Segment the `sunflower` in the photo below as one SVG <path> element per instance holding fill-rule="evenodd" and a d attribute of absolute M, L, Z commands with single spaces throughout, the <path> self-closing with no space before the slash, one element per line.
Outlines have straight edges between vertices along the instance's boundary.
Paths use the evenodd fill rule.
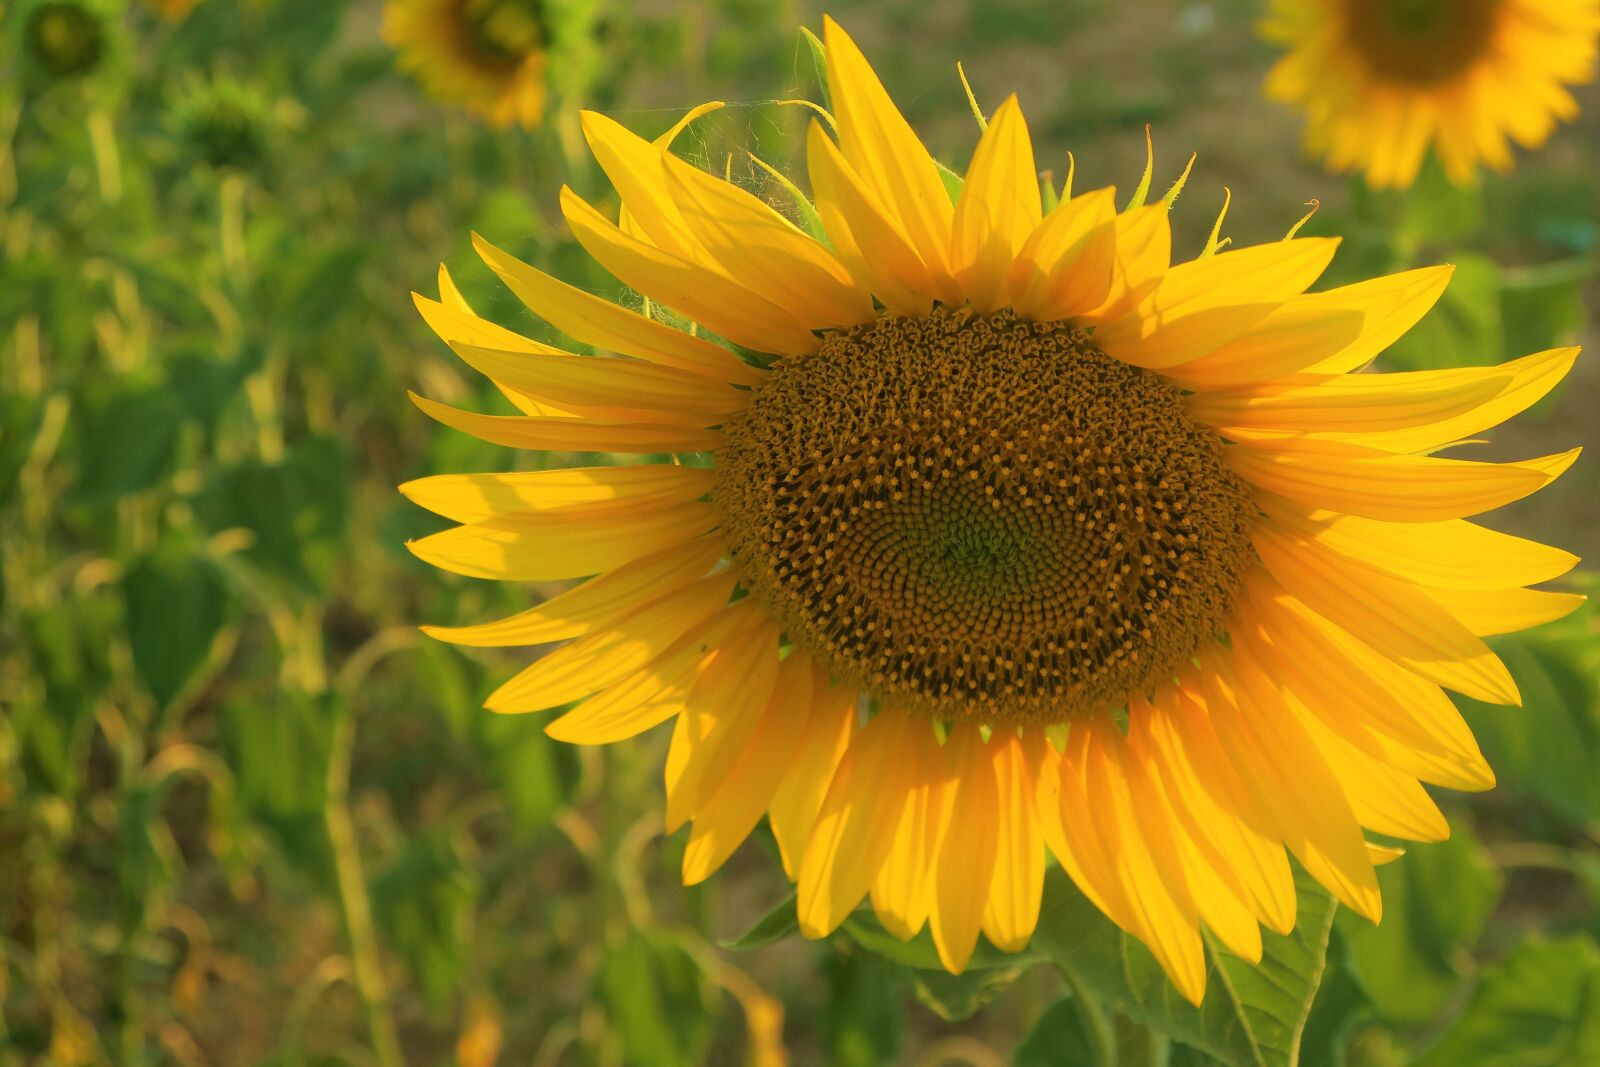
<path fill-rule="evenodd" d="M 384 11 L 383 37 L 399 52 L 399 65 L 415 74 L 431 94 L 443 101 L 458 103 L 496 128 L 517 124 L 527 130 L 539 126 L 543 115 L 549 30 L 542 0 L 390 0 Z"/>
<path fill-rule="evenodd" d="M 179 23 L 185 20 L 197 5 L 200 0 L 148 0 L 148 5 L 153 9 L 165 20 L 172 23 Z"/>
<path fill-rule="evenodd" d="M 1444 688 L 1506 705 L 1519 701 L 1511 676 L 1479 638 L 1560 617 L 1581 598 L 1525 588 L 1567 572 L 1575 556 L 1464 521 L 1538 490 L 1571 465 L 1576 453 L 1502 464 L 1433 455 L 1531 405 L 1568 372 L 1576 350 L 1549 351 L 1491 369 L 1355 374 L 1429 311 L 1451 275 L 1439 266 L 1308 295 L 1337 248 L 1334 239 L 1288 239 L 1172 264 L 1167 200 L 1117 210 L 1111 188 L 1045 198 L 1016 97 L 992 114 L 956 196 L 849 36 L 830 20 L 824 36 L 832 114 L 808 130 L 809 200 L 786 179 L 799 226 L 760 197 L 668 151 L 694 111 L 654 143 L 593 112 L 581 126 L 624 206 L 618 225 L 566 188 L 560 204 L 580 245 L 647 302 L 643 314 L 572 287 L 475 238 L 484 261 L 538 318 L 608 355 L 578 356 L 477 318 L 441 268 L 439 299 L 415 298 L 431 329 L 523 412 L 482 416 L 413 397 L 437 421 L 512 449 L 669 455 L 674 461 L 422 478 L 401 491 L 458 525 L 409 545 L 419 558 L 459 574 L 515 582 L 585 581 L 509 619 L 427 632 L 463 646 L 555 645 L 490 695 L 487 707 L 510 714 L 565 708 L 546 731 L 576 745 L 616 743 L 673 720 L 665 777 L 668 830 L 692 823 L 682 874 L 692 884 L 713 873 L 766 815 L 796 892 L 801 931 L 825 937 L 868 897 L 885 928 L 907 940 L 927 926 L 945 967 L 960 973 L 982 935 L 1006 952 L 1025 947 L 1038 919 L 1047 850 L 1109 918 L 1146 943 L 1190 1001 L 1204 995 L 1201 923 L 1238 955 L 1260 960 L 1262 927 L 1286 932 L 1296 916 L 1290 853 L 1348 906 L 1376 921 L 1381 909 L 1373 862 L 1393 855 L 1362 832 L 1438 841 L 1449 828 L 1419 781 L 1480 791 L 1494 778 Z"/>
<path fill-rule="evenodd" d="M 110 19 L 106 11 L 91 0 L 44 0 L 28 10 L 23 31 L 24 40 L 32 60 L 44 72 L 57 80 L 83 77 L 101 63 L 107 54 Z"/>
<path fill-rule="evenodd" d="M 1509 141 L 1534 149 L 1546 140 L 1557 122 L 1573 120 L 1579 108 L 1567 88 L 1594 78 L 1600 23 L 1600 0 L 1275 0 L 1262 28 L 1263 36 L 1290 49 L 1266 77 L 1266 95 L 1302 108 L 1308 116 L 1308 146 L 1339 171 L 1363 170 L 1373 187 L 1405 187 L 1414 181 L 1429 144 L 1434 146 L 1449 178 L 1461 185 L 1471 180 L 1480 161 L 1501 172 L 1513 164 Z"/>

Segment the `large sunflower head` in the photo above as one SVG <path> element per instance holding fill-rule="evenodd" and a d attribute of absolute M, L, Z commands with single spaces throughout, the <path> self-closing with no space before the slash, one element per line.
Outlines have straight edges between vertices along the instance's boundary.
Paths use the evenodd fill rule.
<path fill-rule="evenodd" d="M 1531 149 L 1544 143 L 1557 122 L 1572 120 L 1579 110 L 1567 87 L 1593 80 L 1600 32 L 1600 0 L 1275 0 L 1262 28 L 1265 37 L 1290 49 L 1267 76 L 1267 95 L 1306 111 L 1308 145 L 1338 171 L 1362 170 L 1373 187 L 1410 186 L 1431 144 L 1449 176 L 1459 184 L 1471 180 L 1480 162 L 1500 171 L 1512 166 L 1511 141 Z"/>
<path fill-rule="evenodd" d="M 506 127 L 515 124 L 530 130 L 542 122 L 546 91 L 546 71 L 550 31 L 544 0 L 390 0 L 385 9 L 383 35 L 398 52 L 400 65 L 411 72 L 440 100 L 459 104 L 493 126 Z"/>
<path fill-rule="evenodd" d="M 522 582 L 583 579 L 569 590 L 506 620 L 429 632 L 479 647 L 555 644 L 487 699 L 499 713 L 551 712 L 550 735 L 577 744 L 613 743 L 673 721 L 666 773 L 668 827 L 693 822 L 683 876 L 704 880 L 766 816 L 797 888 L 801 930 L 822 937 L 868 897 L 885 927 L 906 939 L 928 926 L 945 965 L 960 972 L 982 934 L 1004 951 L 1023 948 L 1038 918 L 1047 848 L 1098 907 L 1147 944 L 1192 1001 L 1204 993 L 1201 923 L 1239 955 L 1261 957 L 1260 926 L 1287 931 L 1296 916 L 1290 854 L 1351 907 L 1375 920 L 1381 908 L 1367 831 L 1426 841 L 1446 836 L 1446 823 L 1418 781 L 1483 790 L 1494 778 L 1444 690 L 1515 704 L 1516 685 L 1480 638 L 1560 616 L 1579 598 L 1526 588 L 1566 572 L 1575 557 L 1465 521 L 1547 485 L 1574 454 L 1497 464 L 1435 454 L 1531 405 L 1568 371 L 1576 351 L 1550 351 L 1494 368 L 1399 374 L 1358 373 L 1428 311 L 1451 276 L 1444 266 L 1308 294 L 1337 248 L 1333 239 L 1290 239 L 1172 262 L 1167 200 L 1146 204 L 1149 175 L 1121 212 L 1112 190 L 1042 192 L 1023 112 L 1012 97 L 990 117 L 956 195 L 848 36 L 829 21 L 825 46 L 832 113 L 809 128 L 809 198 L 787 180 L 793 215 L 672 153 L 672 140 L 707 104 L 652 143 L 593 113 L 582 129 L 623 203 L 617 223 L 566 189 L 562 209 L 580 245 L 645 301 L 640 311 L 568 286 L 479 239 L 482 258 L 537 317 L 601 355 L 575 355 L 477 318 L 442 270 L 440 299 L 416 298 L 432 329 L 522 411 L 490 417 L 416 398 L 440 422 L 514 449 L 607 454 L 600 465 L 420 479 L 401 488 L 411 499 L 461 525 L 411 544 L 418 557 L 463 575 Z"/>

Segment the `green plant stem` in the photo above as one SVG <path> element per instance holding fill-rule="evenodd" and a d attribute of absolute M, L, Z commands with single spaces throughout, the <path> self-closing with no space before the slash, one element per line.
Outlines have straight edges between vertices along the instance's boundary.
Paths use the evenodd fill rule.
<path fill-rule="evenodd" d="M 1107 1017 L 1104 1007 L 1098 1003 L 1082 983 L 1063 971 L 1062 975 L 1072 994 L 1073 1003 L 1093 1041 L 1095 1052 L 1095 1063 L 1101 1067 L 1117 1067 L 1117 1041 L 1111 1022 Z"/>
<path fill-rule="evenodd" d="M 348 801 L 350 764 L 355 732 L 354 714 L 345 708 L 334 725 L 328 771 L 324 815 L 337 878 L 340 901 L 349 939 L 355 983 L 366 1013 L 370 1035 L 379 1067 L 403 1067 L 404 1061 L 388 1001 L 388 995 L 380 963 L 369 898 Z"/>

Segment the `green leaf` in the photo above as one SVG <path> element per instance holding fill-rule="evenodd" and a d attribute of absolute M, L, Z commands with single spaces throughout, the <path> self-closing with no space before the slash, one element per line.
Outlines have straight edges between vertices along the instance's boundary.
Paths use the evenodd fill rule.
<path fill-rule="evenodd" d="M 1027 969 L 1025 965 L 1007 968 L 968 969 L 958 976 L 941 971 L 913 971 L 912 987 L 917 999 L 945 1021 L 958 1021 L 968 1018 L 987 1005 L 1008 988 Z"/>
<path fill-rule="evenodd" d="M 826 53 L 824 44 L 809 28 L 802 26 L 800 32 L 811 59 L 813 71 L 816 80 L 819 100 L 822 106 L 831 113 L 832 105 L 827 74 Z"/>
<path fill-rule="evenodd" d="M 321 333 L 330 319 L 334 318 L 356 284 L 356 276 L 368 253 L 368 248 L 360 244 L 349 244 L 314 251 L 302 249 L 300 253 L 304 258 L 288 267 L 283 273 L 280 303 L 281 321 L 292 328 L 316 335 Z"/>
<path fill-rule="evenodd" d="M 1545 811 L 1578 830 L 1600 821 L 1600 778 L 1592 770 L 1600 760 L 1600 704 L 1594 676 L 1574 661 L 1580 650 L 1565 643 L 1547 642 L 1536 638 L 1518 637 L 1495 640 L 1493 646 L 1517 681 L 1524 702 L 1520 709 L 1489 705 L 1459 696 L 1455 698 L 1490 764 L 1496 769 L 1501 794 L 1531 798 Z"/>
<path fill-rule="evenodd" d="M 1378 927 L 1351 912 L 1340 915 L 1339 927 L 1355 977 L 1383 1020 L 1419 1026 L 1436 1016 L 1461 979 L 1455 961 L 1474 948 L 1500 895 L 1503 881 L 1474 835 L 1470 822 L 1457 821 L 1451 839 L 1443 842 L 1410 845 L 1403 861 L 1383 866 L 1378 872 L 1384 903 L 1384 919 Z"/>
<path fill-rule="evenodd" d="M 374 917 L 387 943 L 405 958 L 434 1011 L 442 1010 L 456 993 L 470 945 L 471 924 L 479 891 L 478 876 L 463 860 L 452 841 L 450 829 L 436 829 L 408 842 L 389 867 L 372 881 L 371 894 Z"/>
<path fill-rule="evenodd" d="M 1469 253 L 1452 257 L 1456 270 L 1445 293 L 1429 314 L 1382 356 L 1381 365 L 1384 370 L 1426 370 L 1468 365 L 1489 365 L 1501 362 L 1505 357 L 1504 331 L 1501 316 L 1501 289 L 1499 265 L 1487 257 Z"/>
<path fill-rule="evenodd" d="M 1539 351 L 1575 342 L 1588 317 L 1584 297 L 1585 286 L 1596 273 L 1596 262 L 1591 256 L 1553 264 L 1504 272 L 1501 296 L 1501 314 L 1505 329 L 1507 351 L 1514 355 Z"/>
<path fill-rule="evenodd" d="M 578 759 L 574 747 L 554 741 L 543 732 L 543 723 L 527 717 L 500 716 L 484 712 L 477 706 L 481 701 L 466 703 L 478 721 L 478 753 L 505 800 L 517 832 L 526 835 L 543 827 L 568 803 L 579 776 Z"/>
<path fill-rule="evenodd" d="M 76 494 L 82 501 L 105 502 L 154 486 L 165 478 L 177 442 L 181 413 L 178 398 L 163 386 L 123 391 L 108 398 L 99 410 L 91 412 L 83 425 L 78 454 L 79 472 Z"/>
<path fill-rule="evenodd" d="M 792 891 L 784 900 L 769 911 L 742 935 L 722 943 L 724 948 L 737 951 L 749 951 L 782 941 L 799 933 L 795 895 Z"/>
<path fill-rule="evenodd" d="M 348 504 L 344 446 L 334 438 L 306 437 L 295 444 L 281 462 L 270 463 L 249 459 L 218 470 L 196 502 L 198 512 L 212 532 L 243 526 L 255 536 L 244 556 L 271 576 L 297 585 L 309 592 L 326 591 L 341 560 L 347 559 L 348 546 L 342 542 Z"/>
<path fill-rule="evenodd" d="M 1401 194 L 1402 206 L 1399 223 L 1400 237 L 1414 246 L 1454 245 L 1470 237 L 1483 226 L 1485 211 L 1482 187 L 1478 185 L 1460 186 L 1450 180 L 1435 158 L 1430 155 L 1413 185 Z"/>
<path fill-rule="evenodd" d="M 236 771 L 240 803 L 254 815 L 287 820 L 302 816 L 319 816 L 326 801 L 326 782 L 333 728 L 338 711 L 329 700 L 284 690 L 267 702 L 236 701 L 223 707 L 220 726 L 230 754 L 230 764 Z"/>
<path fill-rule="evenodd" d="M 134 563 L 123 578 L 127 628 L 136 671 L 159 705 L 165 707 L 206 660 L 213 641 L 225 621 L 228 599 L 227 588 L 215 564 L 208 558 L 173 549 L 163 549 Z"/>
<path fill-rule="evenodd" d="M 673 936 L 654 929 L 633 931 L 626 941 L 607 950 L 597 976 L 598 993 L 606 1009 L 608 1023 L 621 1042 L 622 1062 L 634 1067 L 695 1067 L 705 1062 L 704 1055 L 712 1033 L 714 1002 L 697 962 Z"/>
<path fill-rule="evenodd" d="M 1336 921 L 1327 956 L 1327 966 L 1302 1036 L 1300 1067 L 1345 1067 L 1350 1040 L 1359 1023 L 1370 1016 L 1373 1007 L 1354 977 L 1349 963 L 1347 946 Z"/>
<path fill-rule="evenodd" d="M 861 907 L 844 921 L 840 929 L 855 943 L 889 962 L 916 969 L 946 973 L 932 939 L 930 930 L 926 927 L 910 942 L 902 941 L 884 929 L 870 907 Z M 967 967 L 968 972 L 997 968 L 1011 969 L 1040 959 L 1040 953 L 1031 947 L 1015 954 L 1002 952 L 981 939 Z"/>
<path fill-rule="evenodd" d="M 1071 884 L 1065 873 L 1054 869 L 1047 877 L 1044 910 L 1032 945 L 1060 968 L 1078 988 L 1137 1023 L 1151 1028 L 1233 1067 L 1296 1067 L 1305 1026 L 1323 974 L 1335 906 L 1328 894 L 1303 870 L 1295 873 L 1299 907 L 1295 929 L 1288 935 L 1264 934 L 1263 961 L 1257 966 L 1213 945 L 1207 995 L 1198 1009 L 1182 998 L 1143 944 L 1121 932 Z"/>
<path fill-rule="evenodd" d="M 1600 1061 L 1600 951 L 1590 937 L 1579 935 L 1557 940 L 1530 940 L 1518 946 L 1503 962 L 1485 972 L 1460 1019 L 1413 1063 L 1416 1067 L 1587 1067 Z"/>
<path fill-rule="evenodd" d="M 818 1059 L 832 1067 L 875 1067 L 900 1062 L 898 1054 L 902 1045 L 903 1013 L 897 984 L 889 966 L 869 955 L 830 950 L 821 968 L 826 996 L 820 1012 L 819 1029 L 825 1054 Z"/>
<path fill-rule="evenodd" d="M 1031 1030 L 1014 1052 L 1010 1067 L 1059 1067 L 1066 1065 L 1089 1067 L 1100 1063 L 1100 1053 L 1090 1025 L 1086 1022 L 1081 1000 L 1068 995 L 1055 1002 L 1036 1020 Z"/>
<path fill-rule="evenodd" d="M 964 177 L 936 160 L 936 166 L 941 180 L 952 203 L 956 203 L 959 199 L 964 183 Z"/>

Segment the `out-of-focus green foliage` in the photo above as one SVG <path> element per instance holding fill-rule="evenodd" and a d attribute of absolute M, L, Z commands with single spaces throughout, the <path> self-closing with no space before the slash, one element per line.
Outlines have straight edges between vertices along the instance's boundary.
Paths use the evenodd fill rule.
<path fill-rule="evenodd" d="M 1577 1067 L 1600 1061 L 1600 775 L 1600 623 L 1594 610 L 1498 645 L 1523 688 L 1524 708 L 1465 707 L 1502 784 L 1484 798 L 1447 798 L 1456 837 L 1382 870 L 1388 917 L 1376 930 L 1306 887 L 1301 929 L 1270 942 L 1264 971 L 1215 952 L 1211 996 L 1198 1013 L 1055 872 L 1038 943 L 1022 958 L 982 950 L 967 976 L 945 976 L 926 943 L 897 944 L 864 912 L 828 945 L 798 940 L 782 874 L 764 831 L 705 887 L 677 884 L 684 837 L 660 838 L 660 736 L 602 752 L 554 744 L 537 718 L 493 717 L 478 705 L 519 660 L 423 643 L 415 624 L 483 619 L 524 607 L 529 592 L 437 574 L 410 558 L 402 543 L 439 527 L 393 492 L 399 482 L 435 471 L 503 469 L 528 460 L 433 426 L 404 399 L 406 388 L 488 412 L 503 402 L 428 336 L 407 299 L 446 262 L 480 312 L 529 333 L 544 332 L 470 255 L 473 229 L 585 288 L 617 291 L 567 237 L 553 205 L 562 182 L 602 202 L 610 195 L 584 151 L 576 109 L 597 106 L 650 135 L 705 98 L 734 102 L 689 138 L 702 160 L 746 148 L 795 175 L 805 115 L 774 98 L 818 94 L 814 50 L 794 29 L 819 18 L 816 4 L 720 0 L 562 5 L 593 36 L 562 64 L 541 131 L 493 133 L 422 97 L 379 40 L 377 0 L 205 0 L 173 21 L 140 0 L 13 0 L 0 20 L 0 1067 L 39 1064 L 778 1064 L 908 1063 L 1434 1067 L 1478 1062 Z M 1258 101 L 1255 82 L 1271 57 L 1250 37 L 1250 0 L 977 4 L 895 1 L 836 4 L 943 159 L 959 172 L 976 132 L 952 65 L 959 57 L 988 107 L 1016 88 L 1057 182 L 1073 149 L 1081 188 L 1136 179 L 1148 120 L 1168 181 L 1190 149 L 1202 156 L 1175 218 L 1186 255 L 1200 249 L 1226 184 L 1236 194 L 1228 228 L 1242 243 L 1282 235 L 1313 195 L 1325 204 L 1308 229 L 1347 237 L 1329 284 L 1443 259 L 1459 267 L 1445 302 L 1383 361 L 1395 369 L 1485 363 L 1593 336 L 1600 97 L 1585 95 L 1585 120 L 1512 176 L 1463 192 L 1432 173 L 1410 194 L 1377 196 L 1326 178 L 1294 153 L 1295 121 Z M 1587 360 L 1563 390 L 1489 445 L 1511 456 L 1594 443 L 1600 380 Z M 1592 474 L 1582 467 L 1505 522 L 1593 557 L 1600 518 Z M 790 195 L 750 166 L 764 196 Z"/>

